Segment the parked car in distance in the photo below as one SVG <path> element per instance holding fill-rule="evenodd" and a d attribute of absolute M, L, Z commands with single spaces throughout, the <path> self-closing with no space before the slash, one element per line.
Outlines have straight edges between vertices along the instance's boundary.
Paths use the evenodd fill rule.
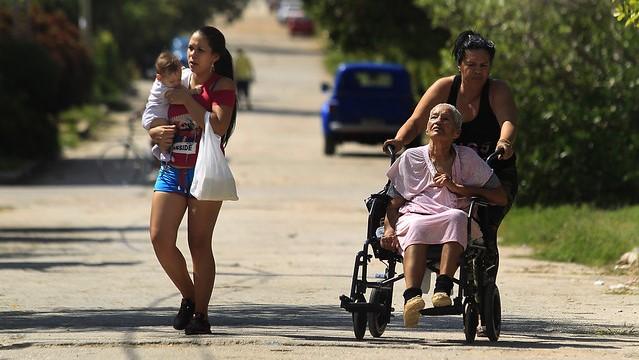
<path fill-rule="evenodd" d="M 297 16 L 295 17 L 289 17 L 287 23 L 288 30 L 290 35 L 293 36 L 300 35 L 305 36 L 309 36 L 314 34 L 314 24 L 312 20 L 304 16 Z"/>
<path fill-rule="evenodd" d="M 290 0 L 288 1 L 282 1 L 279 5 L 276 15 L 277 20 L 282 24 L 286 24 L 290 17 L 299 17 L 304 15 L 303 7 L 301 1 Z"/>
<path fill-rule="evenodd" d="M 377 144 L 395 136 L 397 131 L 411 114 L 415 105 L 409 75 L 406 69 L 402 65 L 383 63 L 344 63 L 339 66 L 336 72 L 333 89 L 327 84 L 322 84 L 322 90 L 326 92 L 331 90 L 330 98 L 321 106 L 321 116 L 324 139 L 324 154 L 333 155 L 336 150 L 336 146 L 343 142 L 351 141 L 367 144 Z M 410 145 L 418 145 L 420 138 Z"/>
<path fill-rule="evenodd" d="M 171 44 L 171 52 L 176 56 L 177 56 L 180 61 L 184 67 L 188 67 L 188 59 L 187 50 L 190 38 L 189 36 L 185 35 L 181 35 L 173 38 Z"/>

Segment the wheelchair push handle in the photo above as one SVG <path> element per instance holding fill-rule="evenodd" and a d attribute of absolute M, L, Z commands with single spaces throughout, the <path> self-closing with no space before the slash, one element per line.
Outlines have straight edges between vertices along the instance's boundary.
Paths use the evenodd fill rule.
<path fill-rule="evenodd" d="M 390 144 L 385 146 L 384 147 L 385 152 L 389 154 L 391 158 L 391 164 L 394 163 L 394 162 L 396 158 L 396 151 L 395 146 L 394 146 Z"/>
<path fill-rule="evenodd" d="M 498 160 L 499 155 L 503 155 L 505 152 L 503 148 L 498 148 L 498 149 L 487 157 L 486 161 L 489 166 L 493 167 L 496 160 Z"/>

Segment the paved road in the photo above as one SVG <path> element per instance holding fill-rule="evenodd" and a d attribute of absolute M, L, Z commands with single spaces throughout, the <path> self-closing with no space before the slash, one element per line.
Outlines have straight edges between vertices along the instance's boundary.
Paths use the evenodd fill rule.
<path fill-rule="evenodd" d="M 213 238 L 219 274 L 210 306 L 214 336 L 189 338 L 169 327 L 180 298 L 156 262 L 147 236 L 151 185 L 106 186 L 96 174 L 96 158 L 104 146 L 124 133 L 124 116 L 117 117 L 117 124 L 95 141 L 66 154 L 67 159 L 51 165 L 47 172 L 23 186 L 0 187 L 0 359 L 53 358 L 143 359 L 156 358 L 281 359 L 355 357 L 375 359 L 432 357 L 437 358 L 473 357 L 478 359 L 511 358 L 549 359 L 564 358 L 639 358 L 639 295 L 612 295 L 606 286 L 628 280 L 578 266 L 534 261 L 523 257 L 526 249 L 505 249 L 500 282 L 504 312 L 502 339 L 494 345 L 482 339 L 473 346 L 464 346 L 461 317 L 429 318 L 416 330 L 404 330 L 401 325 L 401 284 L 395 292 L 395 316 L 383 338 L 354 341 L 349 314 L 338 308 L 338 296 L 349 290 L 354 255 L 365 235 L 366 212 L 362 200 L 383 185 L 387 161 L 375 147 L 350 145 L 340 148 L 338 157 L 323 157 L 317 108 L 324 97 L 319 91 L 320 82 L 327 79 L 321 68 L 322 55 L 315 40 L 289 38 L 260 3 L 254 3 L 243 21 L 224 27 L 230 46 L 243 46 L 257 66 L 253 111 L 239 113 L 237 131 L 227 150 L 238 184 L 240 201 L 225 203 Z M 184 227 L 179 234 L 179 247 L 186 252 Z M 142 146 L 147 141 L 140 131 L 137 139 Z M 140 82 L 142 96 L 150 83 Z M 606 281 L 604 287 L 592 285 L 598 279 Z"/>

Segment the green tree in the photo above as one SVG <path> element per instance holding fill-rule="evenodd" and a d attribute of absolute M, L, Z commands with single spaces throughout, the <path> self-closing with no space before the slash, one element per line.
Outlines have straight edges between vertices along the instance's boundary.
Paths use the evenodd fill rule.
<path fill-rule="evenodd" d="M 328 35 L 327 64 L 332 71 L 341 61 L 378 61 L 397 62 L 406 65 L 416 80 L 415 84 L 420 88 L 420 78 L 425 77 L 432 80 L 434 72 L 434 66 L 439 60 L 439 50 L 449 38 L 450 34 L 445 27 L 433 27 L 428 10 L 417 6 L 410 0 L 402 0 L 394 1 L 391 7 L 386 1 L 350 0 L 329 0 L 319 1 L 305 0 L 304 5 L 307 12 Z"/>
<path fill-rule="evenodd" d="M 417 0 L 422 7 L 432 12 L 435 24 L 447 25 L 454 34 L 471 27 L 496 42 L 497 51 L 491 75 L 507 80 L 513 89 L 520 112 L 520 124 L 517 144 L 520 179 L 519 204 L 544 203 L 591 202 L 603 205 L 639 202 L 639 168 L 636 163 L 639 157 L 639 69 L 636 65 L 636 56 L 639 52 L 639 32 L 630 28 L 626 28 L 611 17 L 612 6 L 608 0 L 550 1 L 536 1 L 518 0 L 513 1 L 487 0 L 470 2 L 458 0 Z M 445 74 L 456 70 L 449 54 L 441 72 Z"/>
<path fill-rule="evenodd" d="M 111 32 L 123 61 L 132 60 L 140 67 L 150 66 L 159 52 L 163 49 L 168 47 L 171 39 L 175 36 L 184 33 L 189 33 L 204 25 L 214 15 L 222 15 L 228 20 L 238 19 L 249 0 L 210 0 L 206 1 L 196 0 L 123 0 L 101 1 L 94 0 L 92 6 L 93 32 L 98 33 L 105 31 Z M 71 19 L 78 19 L 78 1 L 58 0 L 30 0 L 39 3 L 47 9 L 63 9 Z"/>

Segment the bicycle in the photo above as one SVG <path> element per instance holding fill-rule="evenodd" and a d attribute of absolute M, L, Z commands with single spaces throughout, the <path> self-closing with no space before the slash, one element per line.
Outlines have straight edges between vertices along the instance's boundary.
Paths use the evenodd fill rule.
<path fill-rule="evenodd" d="M 106 183 L 122 185 L 141 184 L 149 182 L 149 177 L 150 173 L 156 166 L 157 161 L 151 154 L 150 149 L 142 150 L 135 144 L 135 128 L 141 116 L 141 111 L 133 111 L 127 120 L 127 134 L 125 138 L 115 144 L 110 144 L 102 151 L 98 161 L 98 167 L 101 177 Z"/>

